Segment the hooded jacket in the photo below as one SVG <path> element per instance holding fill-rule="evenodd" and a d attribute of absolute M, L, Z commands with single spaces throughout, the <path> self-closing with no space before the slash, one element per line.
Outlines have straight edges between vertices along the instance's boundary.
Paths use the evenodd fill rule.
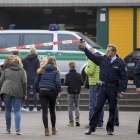
<path fill-rule="evenodd" d="M 27 85 L 29 86 L 33 86 L 34 84 L 35 77 L 37 73 L 37 69 L 40 67 L 40 63 L 38 57 L 39 56 L 34 53 L 30 53 L 32 54 L 29 54 L 24 58 L 22 62 L 23 64 L 23 66 L 27 74 Z"/>
<path fill-rule="evenodd" d="M 6 68 L 2 74 L 0 81 L 0 94 L 8 94 L 12 96 L 14 96 L 21 99 L 24 98 L 25 94 L 26 95 L 27 82 L 27 78 L 25 70 L 17 63 L 15 62 L 9 62 L 6 66 Z"/>
<path fill-rule="evenodd" d="M 38 74 L 36 75 L 34 87 L 35 87 L 37 93 L 39 92 L 41 88 L 45 88 L 54 90 L 56 92 L 56 96 L 61 92 L 61 88 L 60 75 L 58 71 L 55 66 L 51 64 L 47 64 L 45 68 L 45 70 L 44 74 Z"/>
<path fill-rule="evenodd" d="M 5 70 L 6 66 L 13 58 L 18 57 L 17 55 L 7 55 L 5 60 L 4 63 L 3 68 L 3 72 Z"/>

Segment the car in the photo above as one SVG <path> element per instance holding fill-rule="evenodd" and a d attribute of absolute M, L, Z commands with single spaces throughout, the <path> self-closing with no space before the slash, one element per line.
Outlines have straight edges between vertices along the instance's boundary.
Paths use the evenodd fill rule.
<path fill-rule="evenodd" d="M 4 30 L 0 31 L 0 49 L 2 48 L 6 48 L 18 46 L 22 46 L 34 44 L 46 43 L 62 41 L 73 40 L 77 39 L 81 39 L 81 38 L 85 40 L 88 48 L 92 47 L 95 48 L 95 52 L 98 52 L 103 55 L 107 52 L 103 49 L 97 44 L 92 40 L 80 32 L 63 30 L 56 30 L 52 29 L 54 30 Z M 79 48 L 80 43 L 67 43 L 65 44 L 60 44 L 47 46 L 37 47 L 37 50 L 39 59 L 41 59 L 44 57 L 48 58 L 49 56 L 53 56 L 56 58 L 58 66 L 61 72 L 61 79 L 65 79 L 65 74 L 68 73 L 68 62 L 72 60 L 76 62 L 76 69 L 81 75 L 84 82 L 86 76 L 84 70 L 87 64 L 87 58 L 85 54 L 82 49 Z M 8 51 L 4 51 L 0 52 L 0 65 L 3 65 L 5 59 L 7 55 L 11 54 L 11 49 Z M 25 49 L 21 49 L 17 50 L 20 52 L 20 57 L 25 57 L 29 52 L 29 48 Z"/>
<path fill-rule="evenodd" d="M 130 80 L 134 80 L 134 71 L 137 64 L 140 59 L 140 49 L 134 49 L 134 51 L 132 52 L 124 58 L 125 63 L 126 63 L 128 75 L 128 79 Z"/>

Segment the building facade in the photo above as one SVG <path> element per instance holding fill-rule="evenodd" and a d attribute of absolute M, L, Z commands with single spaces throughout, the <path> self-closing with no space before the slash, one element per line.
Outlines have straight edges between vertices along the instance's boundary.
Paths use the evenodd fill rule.
<path fill-rule="evenodd" d="M 118 54 L 123 58 L 126 56 L 136 48 L 140 48 L 140 0 L 81 0 L 57 0 L 53 1 L 47 0 L 38 0 L 40 1 L 32 0 L 0 0 L 0 27 L 7 29 L 9 28 L 9 24 L 15 24 L 15 29 L 48 29 L 49 24 L 55 23 L 64 25 L 66 30 L 70 30 L 82 32 L 98 43 L 101 47 L 106 48 L 108 44 L 115 44 L 118 49 Z"/>

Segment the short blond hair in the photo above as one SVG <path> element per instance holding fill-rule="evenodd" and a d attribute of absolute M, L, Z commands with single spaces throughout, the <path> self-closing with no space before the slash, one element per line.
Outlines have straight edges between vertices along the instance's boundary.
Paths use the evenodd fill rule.
<path fill-rule="evenodd" d="M 30 52 L 30 54 L 33 53 L 37 54 L 37 51 L 35 47 L 32 47 L 30 50 L 29 54 Z"/>
<path fill-rule="evenodd" d="M 114 51 L 116 54 L 117 51 L 117 47 L 113 44 L 108 44 L 107 48 L 108 47 L 110 47 L 113 53 Z"/>
<path fill-rule="evenodd" d="M 68 64 L 71 69 L 75 69 L 76 65 L 77 64 L 73 61 L 70 61 Z"/>

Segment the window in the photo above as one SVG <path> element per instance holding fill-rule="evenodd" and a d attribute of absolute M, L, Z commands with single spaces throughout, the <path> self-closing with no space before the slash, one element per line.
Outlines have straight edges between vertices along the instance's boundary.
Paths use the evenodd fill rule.
<path fill-rule="evenodd" d="M 53 34 L 24 34 L 24 38 L 23 45 L 27 45 L 36 44 L 46 43 L 53 42 Z M 53 49 L 53 45 L 49 46 L 37 47 L 37 50 L 52 50 Z"/>
<path fill-rule="evenodd" d="M 88 43 L 91 47 L 99 49 L 102 49 L 102 47 L 101 47 L 88 37 L 84 35 L 81 33 L 77 33 L 77 35 L 78 35 Z"/>
<path fill-rule="evenodd" d="M 58 45 L 58 50 L 63 50 L 76 51 L 81 51 L 79 48 L 79 43 L 70 43 L 68 44 L 62 44 Z M 77 38 L 72 35 L 66 34 L 58 34 L 58 41 L 72 40 L 77 39 Z"/>
<path fill-rule="evenodd" d="M 19 41 L 20 35 L 18 34 L 0 34 L 0 48 L 7 48 L 12 47 L 19 46 Z"/>

